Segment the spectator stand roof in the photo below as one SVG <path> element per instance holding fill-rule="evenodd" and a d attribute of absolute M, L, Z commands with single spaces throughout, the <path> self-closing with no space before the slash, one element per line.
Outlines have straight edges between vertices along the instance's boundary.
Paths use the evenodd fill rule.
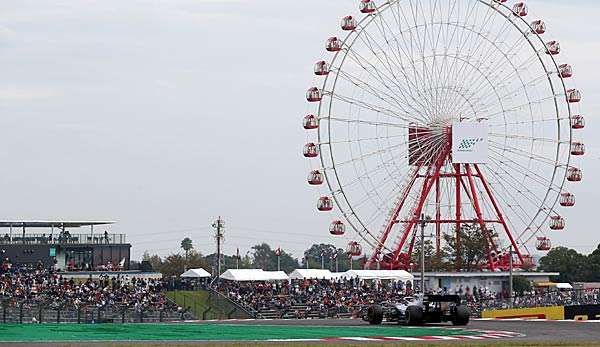
<path fill-rule="evenodd" d="M 202 268 L 197 268 L 195 269 L 190 269 L 185 272 L 181 275 L 181 277 L 186 278 L 206 278 L 211 277 L 211 274 L 204 269 Z"/>
<path fill-rule="evenodd" d="M 558 289 L 573 289 L 572 285 L 568 283 L 563 283 L 545 282 L 538 282 L 533 284 L 538 287 L 554 287 Z"/>
<path fill-rule="evenodd" d="M 288 276 L 292 279 L 326 279 L 339 278 L 335 274 L 328 270 L 318 269 L 296 269 Z"/>
<path fill-rule="evenodd" d="M 115 223 L 112 221 L 54 221 L 32 220 L 28 221 L 22 220 L 0 220 L 0 228 L 10 228 L 14 227 L 19 228 L 19 227 L 28 228 L 54 228 L 52 227 L 68 228 L 91 227 L 97 225 L 109 225 Z"/>
<path fill-rule="evenodd" d="M 219 276 L 221 279 L 235 281 L 288 281 L 289 277 L 282 271 L 265 271 L 261 269 L 229 269 Z"/>
<path fill-rule="evenodd" d="M 349 278 L 357 278 L 361 280 L 373 280 L 375 279 L 380 280 L 411 281 L 415 280 L 413 275 L 404 270 L 348 270 L 344 275 L 344 277 Z"/>

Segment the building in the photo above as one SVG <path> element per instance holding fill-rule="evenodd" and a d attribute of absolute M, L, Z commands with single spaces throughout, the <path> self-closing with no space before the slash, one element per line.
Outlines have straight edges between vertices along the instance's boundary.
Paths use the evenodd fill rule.
<path fill-rule="evenodd" d="M 492 292 L 508 292 L 509 272 L 425 272 L 425 288 L 435 290 L 446 288 L 450 291 L 454 292 L 462 287 L 464 292 L 468 286 L 470 289 L 477 288 L 486 288 Z M 560 273 L 552 272 L 526 272 L 517 271 L 513 272 L 513 277 L 521 276 L 532 282 L 549 282 L 551 276 L 558 276 Z M 413 273 L 415 276 L 414 283 L 420 283 L 420 273 Z"/>
<path fill-rule="evenodd" d="M 90 221 L 0 221 L 0 256 L 3 260 L 7 257 L 11 263 L 20 264 L 37 264 L 40 260 L 47 268 L 55 263 L 57 270 L 91 270 L 104 269 L 108 264 L 119 265 L 121 269 L 129 270 L 131 244 L 127 243 L 125 235 L 109 233 L 106 229 L 114 222 Z M 88 227 L 89 231 L 85 233 L 78 230 L 83 227 Z M 94 228 L 103 227 L 102 231 L 94 233 Z M 30 233 L 30 229 L 35 229 L 36 233 Z"/>

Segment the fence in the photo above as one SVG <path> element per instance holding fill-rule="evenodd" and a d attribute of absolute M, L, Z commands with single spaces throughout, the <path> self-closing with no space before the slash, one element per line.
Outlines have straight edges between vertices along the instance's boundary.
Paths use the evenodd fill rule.
<path fill-rule="evenodd" d="M 63 235 L 27 234 L 25 236 L 19 235 L 14 235 L 5 234 L 4 236 L 0 236 L 0 244 L 58 244 L 56 245 L 65 244 L 126 244 L 126 235 L 124 234 L 74 234 Z"/>
<path fill-rule="evenodd" d="M 136 323 L 169 322 L 179 321 L 189 319 L 194 319 L 193 315 L 185 310 L 181 311 L 176 309 L 136 309 L 124 306 L 98 307 L 89 306 L 85 307 L 76 307 L 72 306 L 64 307 L 53 307 L 43 304 L 33 304 L 21 302 L 14 302 L 4 301 L 0 303 L 0 323 L 76 323 L 80 324 L 91 323 Z"/>
<path fill-rule="evenodd" d="M 548 291 L 513 297 L 512 308 L 526 308 L 543 307 L 577 305 L 596 305 L 600 304 L 600 291 L 596 290 L 568 290 L 564 291 Z M 471 309 L 473 315 L 478 316 L 485 310 L 506 309 L 512 307 L 509 298 L 481 298 L 477 300 L 468 300 L 467 302 Z"/>
<path fill-rule="evenodd" d="M 175 291 L 167 292 L 167 297 L 178 305 L 187 309 L 195 315 L 199 319 L 205 320 L 220 319 L 240 319 L 253 318 L 256 316 L 243 307 L 217 292 L 211 289 L 207 290 L 187 291 Z"/>

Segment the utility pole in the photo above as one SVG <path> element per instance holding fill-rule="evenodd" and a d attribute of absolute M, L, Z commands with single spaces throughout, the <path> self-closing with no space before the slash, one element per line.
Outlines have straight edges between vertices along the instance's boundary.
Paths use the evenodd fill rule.
<path fill-rule="evenodd" d="M 280 246 L 275 252 L 275 254 L 277 258 L 277 271 L 280 271 L 280 263 L 281 251 Z"/>
<path fill-rule="evenodd" d="M 220 215 L 217 220 L 213 222 L 212 227 L 216 229 L 216 234 L 215 236 L 217 244 L 217 259 L 216 257 L 217 280 L 217 282 L 221 273 L 221 244 L 224 236 L 223 234 L 225 223 L 221 218 Z"/>
<path fill-rule="evenodd" d="M 348 253 L 350 266 L 350 270 L 353 270 L 353 258 L 351 253 Z"/>
<path fill-rule="evenodd" d="M 428 216 L 423 215 L 425 214 L 421 214 L 420 226 L 421 226 L 421 261 L 421 293 L 425 295 L 425 249 L 424 245 L 425 237 L 425 231 L 426 223 L 430 221 L 432 219 Z"/>
<path fill-rule="evenodd" d="M 324 252 L 321 252 L 321 269 L 324 269 Z"/>
<path fill-rule="evenodd" d="M 511 244 L 509 247 L 509 308 L 513 308 L 513 249 Z"/>
<path fill-rule="evenodd" d="M 336 252 L 333 256 L 333 257 L 335 260 L 335 272 L 340 272 L 337 270 L 339 270 L 338 266 L 337 257 L 337 250 Z"/>

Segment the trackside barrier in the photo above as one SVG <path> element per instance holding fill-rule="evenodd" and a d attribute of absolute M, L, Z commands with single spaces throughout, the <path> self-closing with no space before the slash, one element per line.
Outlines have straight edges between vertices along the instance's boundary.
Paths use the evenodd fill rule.
<path fill-rule="evenodd" d="M 512 309 L 484 310 L 482 313 L 482 318 L 509 319 L 513 318 L 536 319 L 563 320 L 600 320 L 600 305 L 596 304 L 591 305 L 580 305 L 560 306 Z"/>
<path fill-rule="evenodd" d="M 564 319 L 585 321 L 586 320 L 600 320 L 600 305 L 578 305 L 574 306 L 564 306 Z"/>
<path fill-rule="evenodd" d="M 564 320 L 564 306 L 553 306 L 551 307 L 521 308 L 515 309 L 484 310 L 482 313 L 482 318 L 490 318 L 505 319 L 516 318 L 539 319 Z"/>

